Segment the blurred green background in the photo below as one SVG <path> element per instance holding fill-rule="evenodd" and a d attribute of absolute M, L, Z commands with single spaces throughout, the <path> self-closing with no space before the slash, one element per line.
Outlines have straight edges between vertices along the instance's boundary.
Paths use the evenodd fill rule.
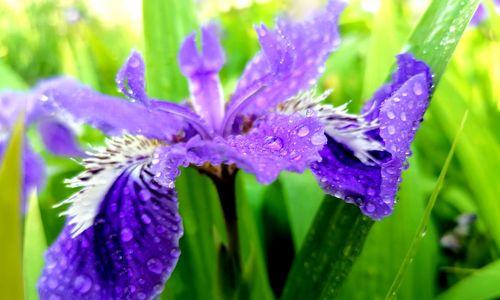
<path fill-rule="evenodd" d="M 430 299 L 438 295 L 443 299 L 487 299 L 500 296 L 500 144 L 500 18 L 491 1 L 485 1 L 489 16 L 478 26 L 467 29 L 437 89 L 415 143 L 409 169 L 405 174 L 394 215 L 376 224 L 370 234 L 361 255 L 341 292 L 340 299 L 380 299 L 384 297 L 412 240 L 464 112 L 469 110 L 469 116 L 423 241 L 399 292 L 400 299 Z M 0 0 L 0 89 L 27 89 L 43 78 L 60 75 L 70 75 L 104 93 L 118 95 L 113 79 L 132 48 L 145 52 L 141 1 L 128 0 L 88 1 L 32 1 Z M 430 1 L 370 0 L 349 2 L 340 22 L 342 44 L 330 59 L 318 89 L 335 89 L 328 100 L 337 105 L 349 101 L 351 110 L 356 113 L 362 104 L 387 77 L 394 62 L 394 55 L 405 49 L 405 42 Z M 298 18 L 324 1 L 307 0 L 273 1 L 269 0 L 249 1 L 197 0 L 197 10 L 199 22 L 214 20 L 222 25 L 222 38 L 228 61 L 221 74 L 225 91 L 231 91 L 246 63 L 259 48 L 252 25 L 262 22 L 271 25 L 280 12 L 287 11 Z M 283 174 L 278 182 L 266 189 L 248 178 L 248 196 L 257 228 L 257 235 L 266 253 L 274 253 L 273 237 L 267 229 L 271 226 L 282 235 L 291 235 L 292 249 L 299 248 L 323 196 L 310 174 L 303 175 Z M 35 131 L 30 129 L 30 138 L 47 163 L 48 176 L 45 189 L 39 195 L 41 217 L 47 245 L 54 241 L 64 221 L 58 214 L 64 209 L 52 207 L 73 192 L 64 186 L 63 180 L 80 171 L 80 166 L 73 160 L 52 156 L 44 150 Z M 97 131 L 83 126 L 79 136 L 83 146 L 100 145 L 104 137 Z M 275 278 L 273 259 L 269 255 L 265 263 L 270 277 Z M 475 291 L 470 296 L 464 291 Z"/>

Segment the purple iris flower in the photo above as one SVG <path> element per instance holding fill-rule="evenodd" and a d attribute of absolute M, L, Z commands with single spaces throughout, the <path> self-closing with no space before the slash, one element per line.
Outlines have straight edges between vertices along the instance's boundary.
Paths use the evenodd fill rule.
<path fill-rule="evenodd" d="M 46 148 L 53 154 L 67 156 L 78 156 L 83 153 L 78 146 L 74 138 L 73 131 L 66 125 L 67 123 L 56 115 L 44 110 L 40 100 L 40 91 L 45 89 L 42 83 L 32 91 L 26 92 L 21 92 L 7 91 L 0 93 L 0 163 L 9 140 L 10 133 L 17 119 L 23 110 L 25 113 L 25 123 L 27 127 L 33 124 L 37 125 L 39 133 Z M 22 199 L 21 206 L 24 212 L 26 206 L 26 197 L 35 190 L 39 190 L 43 185 L 45 177 L 45 173 L 43 160 L 32 148 L 27 138 L 24 139 L 22 154 L 22 172 L 23 176 L 22 191 Z"/>
<path fill-rule="evenodd" d="M 366 105 L 361 115 L 347 113 L 345 105 L 338 107 L 321 103 L 328 93 L 317 96 L 311 89 L 323 71 L 326 60 L 339 43 L 337 21 L 344 4 L 331 0 L 327 7 L 302 22 L 293 22 L 285 18 L 280 18 L 274 31 L 260 25 L 256 29 L 262 49 L 247 65 L 229 102 L 225 104 L 218 74 L 226 60 L 214 25 L 201 28 L 201 50 L 196 47 L 194 34 L 187 37 L 182 46 L 178 57 L 181 70 L 189 81 L 190 97 L 186 104 L 176 104 L 149 98 L 145 92 L 144 63 L 140 55 L 134 51 L 117 75 L 118 87 L 131 102 L 100 94 L 71 80 L 61 79 L 53 81 L 45 91 L 46 103 L 76 119 L 94 126 L 113 136 L 105 148 L 94 151 L 83 161 L 86 171 L 67 182 L 70 186 L 83 188 L 64 202 L 70 204 L 66 214 L 69 221 L 60 236 L 46 253 L 46 264 L 39 282 L 39 291 L 42 299 L 151 299 L 160 294 L 180 255 L 179 240 L 183 232 L 174 183 L 181 167 L 195 167 L 215 178 L 235 173 L 238 168 L 254 174 L 261 183 L 271 183 L 282 170 L 301 172 L 310 167 L 326 192 L 358 205 L 364 213 L 374 219 L 379 219 L 391 213 L 396 193 L 414 135 L 426 109 L 432 84 L 431 73 L 427 65 L 408 54 L 398 55 L 398 68 L 389 84 L 383 86 Z"/>
<path fill-rule="evenodd" d="M 470 23 L 471 26 L 476 26 L 480 25 L 483 21 L 485 21 L 488 16 L 488 13 L 484 5 L 485 4 L 480 3 L 478 7 L 471 20 Z M 500 7 L 500 0 L 494 0 L 493 2 L 497 8 Z"/>

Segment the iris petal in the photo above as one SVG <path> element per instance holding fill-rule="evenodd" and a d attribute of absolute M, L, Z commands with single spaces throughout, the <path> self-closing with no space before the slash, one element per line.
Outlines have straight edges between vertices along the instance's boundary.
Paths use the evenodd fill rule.
<path fill-rule="evenodd" d="M 110 140 L 107 148 L 90 156 L 85 161 L 86 171 L 69 182 L 71 186 L 84 186 L 82 190 L 73 195 L 67 202 L 72 203 L 67 213 L 69 218 L 66 226 L 57 240 L 46 253 L 46 264 L 39 282 L 39 290 L 41 299 L 152 299 L 161 292 L 180 255 L 178 243 L 183 231 L 178 209 L 177 196 L 172 184 L 161 185 L 152 169 L 154 153 L 161 144 L 141 137 L 127 136 L 123 138 Z"/>
<path fill-rule="evenodd" d="M 238 84 L 235 92 L 228 106 L 228 116 L 234 118 L 234 112 L 252 114 L 260 114 L 302 91 L 308 90 L 322 73 L 326 61 L 330 54 L 338 45 L 340 40 L 337 25 L 338 19 L 344 4 L 335 0 L 331 0 L 326 9 L 316 13 L 308 20 L 301 22 L 294 22 L 285 18 L 279 19 L 277 27 L 274 31 L 270 31 L 263 27 L 258 27 L 257 32 L 263 49 L 247 66 Z M 247 93 L 248 89 L 260 85 L 262 90 L 247 98 L 241 97 L 241 94 Z M 233 120 L 226 121 L 228 128 Z"/>
<path fill-rule="evenodd" d="M 192 97 L 191 102 L 195 111 L 199 115 L 215 130 L 219 130 L 222 122 L 224 111 L 224 102 L 222 90 L 218 74 L 225 61 L 224 53 L 218 37 L 216 26 L 212 24 L 202 28 L 202 50 L 201 54 L 197 51 L 194 33 L 188 36 L 181 47 L 179 54 L 179 62 L 182 73 L 188 78 L 190 91 Z"/>
<path fill-rule="evenodd" d="M 380 141 L 384 147 L 384 151 L 374 151 L 370 154 L 379 162 L 373 166 L 361 162 L 348 147 L 331 138 L 321 152 L 322 161 L 312 164 L 311 168 L 325 191 L 348 202 L 357 204 L 364 214 L 374 219 L 379 219 L 390 214 L 393 210 L 396 194 L 407 159 L 410 154 L 410 146 L 428 105 L 432 83 L 430 70 L 425 63 L 416 60 L 409 54 L 399 56 L 398 63 L 399 68 L 393 76 L 393 81 L 379 89 L 365 107 L 365 115 L 368 120 L 378 120 L 379 128 L 368 133 L 375 139 Z"/>
<path fill-rule="evenodd" d="M 82 156 L 83 152 L 80 148 L 72 131 L 64 124 L 56 120 L 46 119 L 39 122 L 39 131 L 45 146 L 48 150 L 57 155 L 64 156 Z"/>
<path fill-rule="evenodd" d="M 119 90 L 126 96 L 132 99 L 141 101 L 147 105 L 149 100 L 146 94 L 145 87 L 145 82 L 144 78 L 145 74 L 145 66 L 144 61 L 139 53 L 134 50 L 129 57 L 126 62 L 120 70 L 117 75 L 116 80 Z"/>
<path fill-rule="evenodd" d="M 41 299 L 152 299 L 161 292 L 166 281 L 172 272 L 180 255 L 178 242 L 183 232 L 175 191 L 158 185 L 154 182 L 152 174 L 141 167 L 135 166 L 126 169 L 117 179 L 104 197 L 92 226 L 76 237 L 71 236 L 71 224 L 65 228 L 55 243 L 51 246 L 46 254 L 46 264 L 39 282 L 39 291 Z"/>
<path fill-rule="evenodd" d="M 121 135 L 125 133 L 136 134 L 140 134 L 150 138 L 169 139 L 183 129 L 186 125 L 182 117 L 167 112 L 150 110 L 141 103 L 131 102 L 118 98 L 101 94 L 71 79 L 59 78 L 46 83 L 44 87 L 42 99 L 46 110 L 71 118 L 78 122 L 82 122 L 95 127 L 110 135 Z"/>

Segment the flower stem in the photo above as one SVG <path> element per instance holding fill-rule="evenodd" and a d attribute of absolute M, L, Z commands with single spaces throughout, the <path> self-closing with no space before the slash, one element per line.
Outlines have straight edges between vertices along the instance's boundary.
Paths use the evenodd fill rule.
<path fill-rule="evenodd" d="M 224 284 L 226 284 L 233 288 L 236 288 L 241 276 L 241 269 L 240 248 L 238 228 L 238 222 L 236 200 L 236 172 L 232 171 L 226 166 L 222 166 L 220 176 L 210 176 L 215 184 L 219 197 L 222 209 L 227 232 L 228 243 L 227 247 L 223 247 L 220 254 L 221 266 L 224 270 L 221 270 L 225 273 L 224 280 Z"/>

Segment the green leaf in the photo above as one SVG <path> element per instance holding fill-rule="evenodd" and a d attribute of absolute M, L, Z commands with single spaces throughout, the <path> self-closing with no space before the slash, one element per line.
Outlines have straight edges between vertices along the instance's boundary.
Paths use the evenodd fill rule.
<path fill-rule="evenodd" d="M 20 76 L 12 70 L 11 69 L 1 58 L 0 61 L 0 89 L 6 88 L 13 89 L 24 89 L 28 86 L 26 84 Z"/>
<path fill-rule="evenodd" d="M 437 84 L 443 74 L 448 63 L 464 31 L 467 27 L 479 3 L 479 0 L 466 0 L 462 1 L 450 0 L 433 0 L 415 29 L 409 41 L 409 47 L 408 52 L 415 54 L 415 56 L 425 61 L 431 68 L 434 74 L 434 84 Z"/>
<path fill-rule="evenodd" d="M 498 299 L 500 296 L 500 287 L 498 283 L 500 282 L 500 260 L 497 260 L 481 269 L 473 272 L 471 275 L 460 281 L 437 297 L 438 300 L 475 300 Z"/>
<path fill-rule="evenodd" d="M 498 117 L 493 110 L 487 114 L 483 113 L 483 108 L 471 107 L 467 102 L 473 95 L 470 90 L 469 84 L 463 84 L 463 81 L 452 81 L 445 78 L 436 92 L 435 101 L 430 109 L 433 119 L 443 127 L 445 138 L 452 139 L 458 123 L 457 119 L 462 111 L 470 107 L 475 110 L 471 114 L 467 125 L 464 129 L 463 136 L 467 143 L 461 143 L 457 148 L 457 157 L 460 163 L 461 181 L 465 178 L 467 183 L 467 187 L 471 189 L 471 198 L 477 206 L 479 218 L 483 221 L 497 248 L 500 249 L 500 203 L 498 199 L 499 190 L 498 181 L 498 166 L 500 162 L 499 152 L 500 148 L 495 129 L 491 127 L 490 121 Z M 473 103 L 479 103 L 485 99 L 479 98 Z M 459 77 L 463 76 L 461 70 L 457 70 Z M 492 98 L 493 102 L 497 100 Z"/>
<path fill-rule="evenodd" d="M 373 221 L 361 214 L 358 208 L 333 197 L 326 196 L 302 247 L 293 265 L 284 290 L 282 299 L 332 299 L 337 295 L 342 284 L 349 272 L 354 261 L 360 253 L 363 244 L 372 225 Z"/>
<path fill-rule="evenodd" d="M 148 85 L 148 93 L 150 96 L 177 101 L 181 100 L 188 95 L 186 82 L 179 70 L 177 62 L 177 55 L 181 42 L 190 32 L 196 28 L 196 20 L 194 16 L 194 8 L 192 0 L 173 0 L 169 1 L 159 0 L 143 0 L 143 10 L 144 30 L 146 53 L 146 74 Z"/>
<path fill-rule="evenodd" d="M 225 231 L 218 197 L 214 186 L 210 179 L 193 169 L 184 169 L 176 184 L 179 199 L 180 213 L 183 219 L 184 235 L 181 240 L 181 256 L 173 274 L 167 283 L 165 296 L 171 296 L 176 299 L 215 299 L 219 298 L 217 260 L 219 247 L 225 238 Z"/>
<path fill-rule="evenodd" d="M 310 171 L 301 174 L 289 173 L 284 173 L 279 176 L 283 187 L 283 193 L 290 222 L 295 249 L 299 249 L 303 243 L 304 240 L 324 197 L 324 193 L 318 184 L 316 179 Z"/>
<path fill-rule="evenodd" d="M 383 299 L 395 276 L 410 244 L 424 212 L 428 196 L 427 180 L 424 176 L 425 174 L 420 166 L 422 160 L 417 152 L 410 159 L 411 168 L 403 174 L 403 180 L 398 196 L 398 201 L 392 216 L 381 221 L 375 223 L 368 236 L 361 254 L 355 263 L 351 272 L 342 288 L 338 298 L 347 300 L 352 299 L 354 294 L 356 299 Z M 431 299 L 435 293 L 435 284 L 437 277 L 436 257 L 438 253 L 438 239 L 432 222 L 427 229 L 426 239 L 424 239 L 401 287 L 398 294 L 401 299 L 412 299 L 417 296 L 422 299 Z M 358 288 L 360 281 L 364 283 L 362 289 Z"/>
<path fill-rule="evenodd" d="M 243 282 L 241 285 L 239 294 L 242 299 L 253 299 L 257 300 L 266 299 L 274 299 L 267 275 L 265 261 L 261 243 L 259 238 L 257 226 L 255 222 L 255 216 L 246 198 L 248 194 L 247 187 L 244 180 L 244 174 L 238 174 L 236 180 L 237 213 L 238 219 L 238 229 L 240 240 L 241 258 L 243 269 Z"/>
<path fill-rule="evenodd" d="M 439 176 L 435 187 L 432 193 L 419 226 L 406 255 L 394 280 L 386 296 L 386 299 L 395 299 L 398 290 L 400 286 L 406 271 L 411 263 L 414 257 L 419 245 L 426 233 L 426 229 L 428 225 L 432 210 L 433 209 L 444 182 L 445 177 L 454 154 L 456 146 L 467 119 L 468 112 L 466 111 L 463 116 L 459 129 L 456 133 L 455 138 L 447 157 Z"/>
<path fill-rule="evenodd" d="M 37 194 L 33 193 L 29 201 L 29 207 L 25 218 L 23 254 L 23 263 L 25 286 L 25 291 L 26 299 L 31 300 L 38 299 L 38 295 L 36 285 L 44 264 L 44 259 L 43 254 L 47 247 L 47 243 L 45 238 L 44 229 L 41 217 Z"/>
<path fill-rule="evenodd" d="M 22 174 L 21 170 L 24 128 L 24 117 L 20 116 L 13 130 L 9 144 L 5 152 L 0 169 L 0 219 L 3 223 L 0 227 L 0 265 L 2 269 L 0 273 L 0 299 L 23 299 L 22 249 L 21 212 L 20 206 Z"/>

